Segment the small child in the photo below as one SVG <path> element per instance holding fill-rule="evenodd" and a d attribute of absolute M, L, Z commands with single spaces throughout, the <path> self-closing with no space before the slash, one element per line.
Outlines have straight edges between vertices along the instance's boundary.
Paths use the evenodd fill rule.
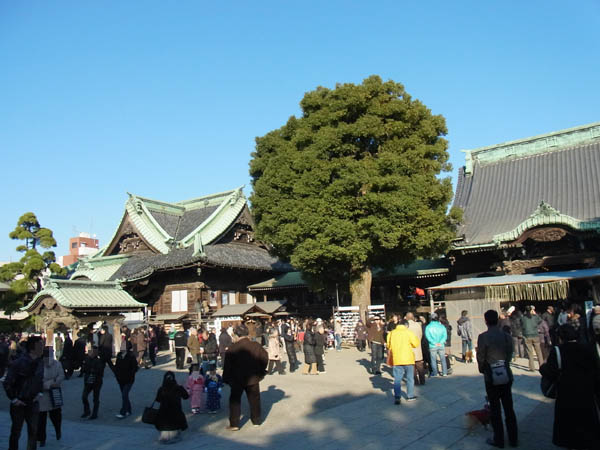
<path fill-rule="evenodd" d="M 190 373 L 185 387 L 190 396 L 190 400 L 191 410 L 194 415 L 204 411 L 204 379 L 200 371 L 198 364 L 195 363 L 190 366 Z"/>
<path fill-rule="evenodd" d="M 205 391 L 207 394 L 207 399 L 206 406 L 209 413 L 213 414 L 217 412 L 220 408 L 220 401 L 223 382 L 222 381 L 222 377 L 216 373 L 216 369 L 215 365 L 211 365 L 209 369 L 209 373 L 206 377 L 204 382 L 205 386 Z"/>

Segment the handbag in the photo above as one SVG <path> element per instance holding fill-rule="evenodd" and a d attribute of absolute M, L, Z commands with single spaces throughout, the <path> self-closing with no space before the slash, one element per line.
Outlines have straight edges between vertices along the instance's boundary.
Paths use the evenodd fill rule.
<path fill-rule="evenodd" d="M 560 374 L 559 372 L 559 376 L 556 380 L 552 381 L 546 377 L 542 376 L 540 384 L 541 390 L 544 396 L 555 400 L 557 396 L 558 382 L 560 379 Z M 561 355 L 558 346 L 554 346 L 557 358 L 557 364 L 560 373 L 562 368 Z"/>
<path fill-rule="evenodd" d="M 392 365 L 393 367 L 393 356 L 391 348 L 389 348 L 387 353 L 387 357 L 386 364 L 391 367 Z"/>
<path fill-rule="evenodd" d="M 500 360 L 496 362 L 491 364 L 490 363 L 491 374 L 491 378 L 493 386 L 498 386 L 508 384 L 510 380 L 508 372 L 505 361 Z"/>
<path fill-rule="evenodd" d="M 154 409 L 155 400 L 150 407 L 145 407 L 142 416 L 142 422 L 148 424 L 155 425 L 157 421 L 159 410 L 155 408 Z"/>
<path fill-rule="evenodd" d="M 50 398 L 53 409 L 55 409 L 63 406 L 63 399 L 62 392 L 60 387 L 56 387 L 54 388 L 50 388 L 49 392 L 50 396 Z"/>

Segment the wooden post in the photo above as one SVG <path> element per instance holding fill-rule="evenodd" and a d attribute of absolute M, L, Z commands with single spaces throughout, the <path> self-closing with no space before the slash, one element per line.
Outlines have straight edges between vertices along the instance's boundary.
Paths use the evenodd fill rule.
<path fill-rule="evenodd" d="M 117 320 L 116 319 L 113 323 L 113 340 L 114 354 L 116 355 L 120 352 L 121 340 L 121 325 L 119 321 Z"/>
<path fill-rule="evenodd" d="M 45 332 L 46 334 L 46 346 L 50 346 L 54 348 L 54 328 L 46 328 Z"/>

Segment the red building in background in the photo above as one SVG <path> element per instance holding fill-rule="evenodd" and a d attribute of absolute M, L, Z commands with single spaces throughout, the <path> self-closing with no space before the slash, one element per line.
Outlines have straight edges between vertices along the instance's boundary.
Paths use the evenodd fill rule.
<path fill-rule="evenodd" d="M 92 237 L 87 233 L 82 232 L 76 237 L 70 238 L 69 243 L 69 255 L 63 256 L 59 262 L 63 267 L 75 263 L 80 259 L 97 253 L 99 249 L 99 240 Z"/>

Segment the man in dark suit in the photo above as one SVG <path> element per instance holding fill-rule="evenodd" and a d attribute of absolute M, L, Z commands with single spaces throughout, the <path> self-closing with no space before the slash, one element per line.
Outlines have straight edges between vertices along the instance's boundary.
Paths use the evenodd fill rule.
<path fill-rule="evenodd" d="M 261 422 L 260 388 L 259 383 L 267 373 L 266 369 L 268 364 L 268 354 L 259 343 L 252 341 L 248 338 L 248 328 L 242 324 L 235 328 L 234 333 L 238 339 L 226 352 L 223 373 L 223 381 L 230 385 L 231 390 L 229 402 L 230 413 L 229 417 L 230 425 L 227 430 L 235 431 L 239 430 L 241 411 L 241 393 L 246 392 L 251 412 L 251 420 L 254 426 L 259 426 Z"/>

